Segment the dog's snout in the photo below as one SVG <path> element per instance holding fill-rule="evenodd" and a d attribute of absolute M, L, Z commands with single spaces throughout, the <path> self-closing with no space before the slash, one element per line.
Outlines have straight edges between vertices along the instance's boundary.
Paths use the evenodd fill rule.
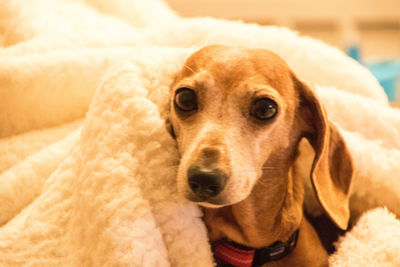
<path fill-rule="evenodd" d="M 218 169 L 214 169 L 204 168 L 197 166 L 191 166 L 188 171 L 188 182 L 189 186 L 193 192 L 201 201 L 206 200 L 209 198 L 217 196 L 224 188 L 226 184 L 227 176 L 222 170 Z"/>

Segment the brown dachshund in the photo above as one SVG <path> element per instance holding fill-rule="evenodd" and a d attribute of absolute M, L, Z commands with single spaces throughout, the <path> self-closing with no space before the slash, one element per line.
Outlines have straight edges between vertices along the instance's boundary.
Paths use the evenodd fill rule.
<path fill-rule="evenodd" d="M 283 60 L 274 53 L 261 49 L 249 49 L 218 46 L 207 46 L 189 57 L 171 87 L 171 110 L 170 119 L 181 157 L 177 180 L 178 190 L 186 198 L 204 207 L 204 220 L 207 225 L 217 263 L 221 266 L 326 266 L 328 257 L 316 232 L 303 214 L 304 178 L 300 175 L 301 161 L 298 156 L 300 140 L 306 139 L 315 152 L 310 177 L 317 197 L 325 212 L 338 227 L 346 230 L 349 217 L 348 201 L 353 173 L 352 160 L 345 143 L 335 126 L 327 118 L 324 109 L 313 91 L 307 84 L 298 79 Z"/>

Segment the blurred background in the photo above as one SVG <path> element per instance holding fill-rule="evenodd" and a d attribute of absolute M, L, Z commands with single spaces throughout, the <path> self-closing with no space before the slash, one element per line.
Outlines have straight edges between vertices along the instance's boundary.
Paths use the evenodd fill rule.
<path fill-rule="evenodd" d="M 182 16 L 186 17 L 203 16 L 209 16 L 228 19 L 238 20 L 265 25 L 278 25 L 287 27 L 299 32 L 300 34 L 314 37 L 339 48 L 355 59 L 366 65 L 375 75 L 381 83 L 393 105 L 400 106 L 400 0 L 327 0 L 323 1 L 317 0 L 193 0 L 167 0 L 168 4 Z"/>

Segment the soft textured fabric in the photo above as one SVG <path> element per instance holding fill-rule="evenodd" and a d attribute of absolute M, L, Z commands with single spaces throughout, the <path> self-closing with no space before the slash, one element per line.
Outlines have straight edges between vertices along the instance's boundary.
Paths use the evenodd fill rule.
<path fill-rule="evenodd" d="M 285 28 L 261 26 L 210 18 L 181 18 L 159 0 L 94 0 L 5 0 L 0 3 L 0 266 L 213 266 L 213 261 L 201 212 L 197 206 L 182 199 L 176 191 L 175 178 L 179 157 L 175 143 L 167 131 L 165 120 L 168 116 L 169 86 L 186 58 L 204 44 L 222 44 L 270 49 L 284 58 L 299 77 L 313 84 L 332 121 L 338 125 L 354 158 L 356 172 L 351 204 L 355 226 L 337 244 L 338 251 L 329 259 L 332 266 L 396 266 L 398 262 L 400 222 L 396 218 L 400 213 L 400 111 L 389 106 L 385 95 L 375 78 L 363 67 L 338 50 L 311 38 L 302 37 Z M 316 214 L 320 209 L 308 187 L 306 202 L 309 212 Z M 363 214 L 367 210 L 379 206 L 388 207 Z M 305 165 L 310 155 L 304 154 Z"/>

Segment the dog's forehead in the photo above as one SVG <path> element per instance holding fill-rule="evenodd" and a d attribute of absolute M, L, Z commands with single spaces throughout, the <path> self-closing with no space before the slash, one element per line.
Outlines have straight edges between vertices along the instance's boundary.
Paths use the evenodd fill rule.
<path fill-rule="evenodd" d="M 220 46 L 210 46 L 199 50 L 188 58 L 181 73 L 182 77 L 196 76 L 196 74 L 206 72 L 210 74 L 216 84 L 229 85 L 234 85 L 238 83 L 249 82 L 268 85 L 286 95 L 288 92 L 288 88 L 292 84 L 291 73 L 289 68 L 285 62 L 277 55 L 267 50 L 261 49 L 254 49 L 236 48 Z"/>

